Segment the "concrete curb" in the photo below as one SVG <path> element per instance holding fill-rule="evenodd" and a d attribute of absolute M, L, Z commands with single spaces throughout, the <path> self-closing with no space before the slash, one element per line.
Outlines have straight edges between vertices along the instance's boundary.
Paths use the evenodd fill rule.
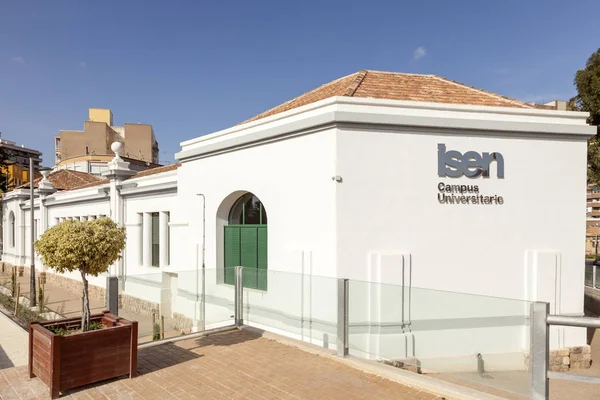
<path fill-rule="evenodd" d="M 257 334 L 267 339 L 273 340 L 286 345 L 339 362 L 348 366 L 410 387 L 428 392 L 432 394 L 452 399 L 473 400 L 505 400 L 504 398 L 482 392 L 469 388 L 441 381 L 436 379 L 372 361 L 366 360 L 351 356 L 345 357 L 338 357 L 334 351 L 324 349 L 318 346 L 272 333 L 248 326 L 244 326 L 240 329 Z"/>

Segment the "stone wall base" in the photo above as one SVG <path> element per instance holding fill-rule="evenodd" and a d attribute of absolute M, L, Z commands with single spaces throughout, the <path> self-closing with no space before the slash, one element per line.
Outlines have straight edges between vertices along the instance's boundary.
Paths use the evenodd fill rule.
<path fill-rule="evenodd" d="M 83 294 L 83 284 L 81 280 L 77 280 L 54 273 L 46 271 L 46 282 L 74 293 Z M 88 286 L 88 291 L 89 297 L 98 300 L 105 302 L 105 289 L 94 285 L 90 283 Z M 19 266 L 19 268 L 23 268 L 23 276 L 30 276 L 30 266 Z M 39 275 L 40 271 L 36 269 L 36 273 Z"/>
<path fill-rule="evenodd" d="M 402 360 L 387 360 L 381 361 L 383 364 L 406 370 L 415 373 L 422 374 L 421 366 L 419 360 L 415 358 L 411 358 L 406 360 L 400 361 Z"/>
<path fill-rule="evenodd" d="M 193 320 L 189 318 L 182 314 L 174 312 L 172 317 L 173 319 L 173 329 L 181 332 L 186 334 L 192 332 L 193 324 Z"/>
<path fill-rule="evenodd" d="M 150 316 L 154 313 L 159 319 L 160 313 L 160 304 L 142 299 L 137 298 L 124 293 L 119 293 L 119 308 L 124 310 L 129 311 L 142 315 Z M 50 272 L 46 272 L 46 282 L 73 293 L 77 294 L 81 294 L 83 290 L 83 283 L 79 280 L 74 279 Z M 193 320 L 178 313 L 166 317 L 172 320 L 174 330 L 190 333 L 193 326 Z M 106 292 L 105 288 L 89 284 L 88 291 L 91 298 L 105 302 L 105 296 Z M 13 265 L 5 262 L 0 264 L 0 268 L 4 266 L 5 271 L 10 271 Z M 24 276 L 29 277 L 30 267 L 26 266 L 22 266 Z"/>
<path fill-rule="evenodd" d="M 125 310 L 133 312 L 138 314 L 145 315 L 152 315 L 154 312 L 158 317 L 160 314 L 160 309 L 159 304 L 149 301 L 137 298 L 120 292 L 119 297 L 119 307 Z"/>
<path fill-rule="evenodd" d="M 558 350 L 551 350 L 549 356 L 549 370 L 555 372 L 566 372 L 572 370 L 590 369 L 591 365 L 591 348 L 588 344 L 584 346 L 580 346 L 565 348 Z M 526 369 L 529 370 L 529 356 L 527 356 L 525 361 Z"/>

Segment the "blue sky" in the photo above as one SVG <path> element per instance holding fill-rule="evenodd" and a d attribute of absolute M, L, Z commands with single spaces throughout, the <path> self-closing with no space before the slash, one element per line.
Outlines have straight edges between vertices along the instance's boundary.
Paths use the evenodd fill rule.
<path fill-rule="evenodd" d="M 3 137 L 44 152 L 44 166 L 53 164 L 53 138 L 60 129 L 82 129 L 88 107 L 111 108 L 117 125 L 127 122 L 152 123 L 159 142 L 161 161 L 172 161 L 181 141 L 228 127 L 331 80 L 364 69 L 435 74 L 522 100 L 542 102 L 574 96 L 573 75 L 600 45 L 600 1 L 423 1 L 413 2 L 389 1 L 201 1 L 18 1 L 0 0 L 0 131 Z"/>

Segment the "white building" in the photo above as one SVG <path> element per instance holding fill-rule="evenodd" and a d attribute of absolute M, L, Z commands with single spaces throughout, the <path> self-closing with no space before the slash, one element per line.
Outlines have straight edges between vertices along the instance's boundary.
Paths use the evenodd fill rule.
<path fill-rule="evenodd" d="M 234 127 L 186 141 L 176 156 L 182 163 L 123 177 L 120 172 L 126 165 L 113 162 L 107 181 L 42 196 L 38 233 L 66 218 L 108 215 L 127 227 L 127 247 L 122 261 L 111 270 L 122 278 L 124 294 L 162 307 L 162 311 L 187 317 L 196 325 L 217 326 L 228 321 L 231 311 L 233 265 L 245 266 L 245 321 L 249 324 L 334 348 L 337 316 L 337 278 L 350 278 L 350 352 L 370 357 L 419 359 L 425 367 L 441 370 L 472 370 L 477 352 L 484 355 L 487 369 L 522 369 L 528 349 L 528 317 L 530 301 L 549 301 L 552 313 L 583 315 L 587 139 L 596 131 L 586 124 L 586 113 L 537 109 L 533 106 L 434 76 L 362 71 L 320 87 Z M 4 195 L 5 246 L 2 260 L 17 265 L 29 265 L 28 192 L 19 190 Z M 585 329 L 554 328 L 551 340 L 553 349 L 586 345 Z M 205 265 L 205 316 L 200 312 L 201 266 Z M 539 192 L 550 192 L 540 203 Z M 103 278 L 90 282 L 102 287 Z"/>

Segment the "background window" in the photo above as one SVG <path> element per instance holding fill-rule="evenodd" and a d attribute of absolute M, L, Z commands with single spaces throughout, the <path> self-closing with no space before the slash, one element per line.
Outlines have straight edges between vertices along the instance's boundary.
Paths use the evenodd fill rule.
<path fill-rule="evenodd" d="M 151 260 L 151 266 L 158 267 L 159 265 L 160 250 L 159 237 L 159 212 L 151 213 L 151 255 L 152 253 Z"/>
<path fill-rule="evenodd" d="M 10 232 L 10 246 L 13 247 L 15 246 L 15 217 L 13 212 L 11 211 L 9 216 Z"/>

